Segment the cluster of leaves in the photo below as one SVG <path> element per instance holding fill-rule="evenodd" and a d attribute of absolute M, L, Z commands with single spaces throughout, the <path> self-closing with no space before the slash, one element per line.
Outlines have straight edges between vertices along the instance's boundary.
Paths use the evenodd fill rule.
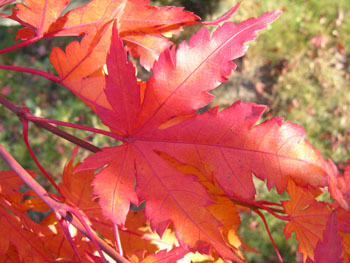
<path fill-rule="evenodd" d="M 39 168 L 56 187 L 58 194 L 45 192 L 32 178 L 30 174 L 21 169 L 0 145 L 0 154 L 32 190 L 25 192 L 19 190 L 22 182 L 13 171 L 1 171 L 0 176 L 0 225 L 1 237 L 0 256 L 2 261 L 29 262 L 107 262 L 104 252 L 119 262 L 174 262 L 183 258 L 191 262 L 224 262 L 228 260 L 244 262 L 243 250 L 253 250 L 239 237 L 240 211 L 254 210 L 266 223 L 261 211 L 265 211 L 286 222 L 284 230 L 287 239 L 294 232 L 305 262 L 346 262 L 350 260 L 349 231 L 350 165 L 342 176 L 331 161 L 326 161 L 316 149 L 304 139 L 305 133 L 302 127 L 275 117 L 257 125 L 266 106 L 238 101 L 220 112 L 218 106 L 199 115 L 198 109 L 207 105 L 214 97 L 206 92 L 217 88 L 237 66 L 231 61 L 242 56 L 247 49 L 246 43 L 257 38 L 256 32 L 265 28 L 280 15 L 281 11 L 272 11 L 236 24 L 227 21 L 240 5 L 237 5 L 219 19 L 211 22 L 199 22 L 199 17 L 178 7 L 156 7 L 148 5 L 148 0 L 92 0 L 86 5 L 62 14 L 69 0 L 29 0 L 24 4 L 17 4 L 11 15 L 0 14 L 5 18 L 14 20 L 25 26 L 16 33 L 21 42 L 0 52 L 9 52 L 48 37 L 71 36 L 82 36 L 81 41 L 73 41 L 63 50 L 57 47 L 51 50 L 50 61 L 59 76 L 35 69 L 0 64 L 0 69 L 21 71 L 42 76 L 69 89 L 94 111 L 109 131 L 36 117 L 0 96 L 0 103 L 19 115 L 23 125 L 24 140 L 31 153 L 28 138 L 28 121 L 32 121 L 81 146 L 95 152 L 81 163 L 75 163 L 76 151 L 62 173 L 62 182 L 57 185 L 36 159 Z M 100 149 L 81 140 L 60 132 L 48 122 L 99 133 L 118 140 L 120 145 Z M 268 190 L 274 186 L 279 194 L 287 190 L 290 199 L 276 203 L 256 199 L 253 176 L 266 182 Z M 212 34 L 204 27 L 176 48 L 167 38 L 183 28 L 197 23 L 217 27 Z M 152 70 L 153 75 L 146 81 L 137 78 L 134 65 L 127 59 L 127 53 L 138 59 L 145 69 Z M 26 216 L 28 210 L 44 212 L 52 208 L 52 212 L 38 224 Z M 321 202 L 316 199 L 327 187 L 335 202 Z M 73 231 L 72 224 L 83 233 Z M 12 1 L 2 0 L 0 6 Z"/>

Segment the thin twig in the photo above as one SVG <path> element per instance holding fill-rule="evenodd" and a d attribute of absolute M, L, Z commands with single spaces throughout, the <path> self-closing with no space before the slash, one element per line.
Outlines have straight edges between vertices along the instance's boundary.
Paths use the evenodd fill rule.
<path fill-rule="evenodd" d="M 91 240 L 96 240 L 102 250 L 119 263 L 130 263 L 130 261 L 123 257 L 117 252 L 104 242 L 96 233 L 91 230 L 87 224 L 84 224 L 90 229 L 86 229 L 83 225 L 77 218 L 77 216 L 81 218 L 87 218 L 86 215 L 82 215 L 83 212 L 76 208 L 71 205 L 61 202 L 57 200 L 48 193 L 39 183 L 35 181 L 25 169 L 10 155 L 4 147 L 0 143 L 0 155 L 5 161 L 27 185 L 29 187 L 52 209 L 55 215 L 59 215 L 67 220 L 83 234 Z"/>
<path fill-rule="evenodd" d="M 118 225 L 116 224 L 114 224 L 114 227 L 116 239 L 116 247 L 118 248 L 118 252 L 123 256 L 123 251 L 121 242 L 119 232 Z"/>
<path fill-rule="evenodd" d="M 263 205 L 273 206 L 277 206 L 281 207 L 283 206 L 282 204 L 269 201 L 264 200 L 260 200 L 255 202 Z"/>
<path fill-rule="evenodd" d="M 14 45 L 0 50 L 0 54 L 1 54 L 13 51 L 28 45 L 36 42 L 42 38 L 43 37 L 33 37 L 33 38 L 26 40 Z"/>
<path fill-rule="evenodd" d="M 263 205 L 262 205 L 258 202 L 252 202 L 254 203 L 248 202 L 246 200 L 246 202 L 231 198 L 231 199 L 235 204 L 247 207 L 253 209 L 262 209 L 267 211 L 276 217 L 282 220 L 288 220 L 288 217 L 286 216 L 282 216 L 275 214 L 278 213 L 286 214 L 286 212 L 282 209 L 275 208 L 271 207 L 267 207 Z"/>
<path fill-rule="evenodd" d="M 29 129 L 28 121 L 23 119 L 24 118 L 20 118 L 22 123 L 22 127 L 23 139 L 26 146 L 35 163 L 42 173 L 50 182 L 61 196 L 63 196 L 58 186 L 54 180 L 46 170 L 40 163 L 33 151 L 29 143 L 28 137 Z"/>
<path fill-rule="evenodd" d="M 44 122 L 58 125 L 72 128 L 91 132 L 108 136 L 112 138 L 114 138 L 121 141 L 125 141 L 124 137 L 119 135 L 112 132 L 106 131 L 107 130 L 98 129 L 82 125 L 66 122 L 55 120 L 38 117 L 33 115 L 29 113 L 24 112 L 24 118 L 29 119 L 27 120 L 33 121 Z"/>
<path fill-rule="evenodd" d="M 48 123 L 32 120 L 33 123 L 39 127 L 43 128 L 52 133 L 77 145 L 78 145 L 83 148 L 95 153 L 96 152 L 101 151 L 101 149 L 93 145 L 88 142 L 83 140 L 60 129 Z M 26 116 L 19 116 L 23 112 L 23 108 L 15 104 L 4 97 L 0 95 L 0 103 L 4 106 L 20 117 L 24 118 Z"/>
<path fill-rule="evenodd" d="M 101 149 L 90 143 L 81 139 L 54 126 L 48 123 L 33 121 L 36 126 L 37 124 L 37 126 L 47 130 L 58 136 L 71 142 L 85 149 L 95 153 L 101 151 Z"/>
<path fill-rule="evenodd" d="M 9 70 L 20 72 L 29 73 L 40 76 L 57 83 L 60 83 L 60 78 L 56 76 L 40 70 L 24 67 L 13 66 L 5 65 L 0 65 L 0 69 Z"/>
<path fill-rule="evenodd" d="M 61 226 L 63 232 L 73 251 L 79 263 L 83 263 L 83 261 L 80 256 L 75 246 L 74 245 L 73 240 L 71 236 L 68 227 L 69 229 L 69 226 L 67 220 L 64 218 L 60 218 L 62 219 L 58 219 L 58 221 Z M 59 216 L 61 215 L 56 215 L 57 218 L 61 217 Z"/>
<path fill-rule="evenodd" d="M 278 258 L 280 263 L 283 263 L 283 260 L 279 252 L 275 242 L 268 227 L 266 220 L 264 216 L 258 209 L 254 209 L 254 210 L 261 218 L 264 224 L 270 239 L 272 243 Z"/>

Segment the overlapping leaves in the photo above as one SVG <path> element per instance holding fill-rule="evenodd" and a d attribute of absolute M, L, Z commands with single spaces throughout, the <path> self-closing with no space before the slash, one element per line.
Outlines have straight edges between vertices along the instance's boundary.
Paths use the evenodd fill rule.
<path fill-rule="evenodd" d="M 317 150 L 304 139 L 304 128 L 276 117 L 257 125 L 266 106 L 238 101 L 221 111 L 217 107 L 198 115 L 198 109 L 207 105 L 213 97 L 207 91 L 217 88 L 237 66 L 231 61 L 243 56 L 248 47 L 246 43 L 255 39 L 258 31 L 264 29 L 281 14 L 277 10 L 239 23 L 225 22 L 211 34 L 207 28 L 203 28 L 176 48 L 163 35 L 177 33 L 184 26 L 193 24 L 198 17 L 177 7 L 151 7 L 146 0 L 91 1 L 86 5 L 61 15 L 70 1 L 42 1 L 29 0 L 17 5 L 10 17 L 26 27 L 18 32 L 17 37 L 24 40 L 56 36 L 83 36 L 82 40 L 71 42 L 64 51 L 57 47 L 52 50 L 50 60 L 59 76 L 59 82 L 68 88 L 89 105 L 122 143 L 118 146 L 105 148 L 76 166 L 70 161 L 64 171 L 60 189 L 67 201 L 85 212 L 95 229 L 112 245 L 116 240 L 110 229 L 117 226 L 128 257 L 136 262 L 173 262 L 191 251 L 244 263 L 236 231 L 240 223 L 238 210 L 232 199 L 249 203 L 255 200 L 254 176 L 266 182 L 269 189 L 275 186 L 279 194 L 287 190 L 291 200 L 282 203 L 283 211 L 288 214 L 285 234 L 287 238 L 294 232 L 305 262 L 322 262 L 328 239 L 346 244 L 327 253 L 336 257 L 337 262 L 350 258 L 348 214 L 348 186 L 349 169 L 342 178 L 331 162 L 326 162 Z M 26 260 L 51 259 L 47 249 L 60 258 L 75 258 L 62 233 L 49 231 L 49 227 L 58 224 L 50 215 L 39 227 L 28 221 L 32 229 L 24 234 L 35 243 L 29 245 L 37 250 L 31 257 L 25 254 L 28 243 L 16 241 L 17 236 L 1 242 L 0 254 L 15 257 L 14 250 L 19 252 L 17 258 Z M 11 177 L 0 182 L 1 198 L 1 225 L 13 228 L 15 233 L 23 233 L 25 224 L 20 223 L 21 217 L 7 213 L 13 209 L 22 212 L 34 206 L 30 201 L 21 206 L 22 195 L 11 190 L 20 183 Z M 161 235 L 168 232 L 176 242 L 168 244 L 171 251 L 158 251 L 148 234 L 153 231 Z M 139 58 L 145 68 L 154 71 L 147 83 L 137 79 L 134 65 L 127 59 L 127 53 Z M 330 185 L 332 195 L 341 205 L 315 201 L 320 188 Z M 130 204 L 139 205 L 144 202 L 146 208 L 136 213 L 130 211 Z M 90 251 L 87 243 L 79 244 L 81 254 Z M 209 25 L 224 21 L 237 9 L 239 4 L 229 14 Z M 42 240 L 33 234 L 35 229 L 46 234 Z M 81 242 L 83 237 L 77 234 L 72 241 Z M 92 171 L 102 167 L 96 175 Z M 91 193 L 99 202 L 91 200 Z"/>
<path fill-rule="evenodd" d="M 93 182 L 94 192 L 99 198 L 104 214 L 116 224 L 123 225 L 131 202 L 136 204 L 146 200 L 146 217 L 150 222 L 152 228 L 161 235 L 172 222 L 181 246 L 205 253 L 209 253 L 210 247 L 214 247 L 217 253 L 224 258 L 240 261 L 236 248 L 229 248 L 220 230 L 223 225 L 210 211 L 210 206 L 221 201 L 215 200 L 196 176 L 181 172 L 164 160 L 163 155 L 169 156 L 179 162 L 195 167 L 206 181 L 219 184 L 226 195 L 227 199 L 234 197 L 243 200 L 254 200 L 255 190 L 252 180 L 252 173 L 262 180 L 267 179 L 269 188 L 275 185 L 279 193 L 287 188 L 288 180 L 292 179 L 303 186 L 321 187 L 327 185 L 328 174 L 332 171 L 329 165 L 313 147 L 304 140 L 304 130 L 299 126 L 286 122 L 279 118 L 275 118 L 254 127 L 265 107 L 249 103 L 237 102 L 230 107 L 220 112 L 215 108 L 201 115 L 195 114 L 196 110 L 210 102 L 212 96 L 205 92 L 217 87 L 230 73 L 236 67 L 232 60 L 243 55 L 247 47 L 244 43 L 257 37 L 256 32 L 264 28 L 279 16 L 279 12 L 275 11 L 237 24 L 228 22 L 221 26 L 211 35 L 207 29 L 202 29 L 190 39 L 188 44 L 183 42 L 176 51 L 174 47 L 165 51 L 153 67 L 153 76 L 148 80 L 143 95 L 132 65 L 128 61 L 115 23 L 113 28 L 111 48 L 107 60 L 107 69 L 104 92 L 109 108 L 90 100 L 101 120 L 122 139 L 123 145 L 106 149 L 86 159 L 80 169 L 93 169 L 108 165 L 97 174 Z"/>
<path fill-rule="evenodd" d="M 107 22 L 117 19 L 120 21 L 120 32 L 130 51 L 136 57 L 140 57 L 142 65 L 149 70 L 161 52 L 172 44 L 163 34 L 167 33 L 169 35 L 176 33 L 184 26 L 191 26 L 199 17 L 190 12 L 184 11 L 182 7 L 157 7 L 148 5 L 149 0 L 94 0 L 83 6 L 64 13 L 64 12 L 71 0 L 45 0 L 41 1 L 35 0 L 27 0 L 22 3 L 17 4 L 11 15 L 0 14 L 2 17 L 11 18 L 26 27 L 19 30 L 17 34 L 17 39 L 27 40 L 32 39 L 38 40 L 42 38 L 57 36 L 78 36 L 88 34 L 94 34 Z M 105 38 L 110 40 L 110 36 Z"/>

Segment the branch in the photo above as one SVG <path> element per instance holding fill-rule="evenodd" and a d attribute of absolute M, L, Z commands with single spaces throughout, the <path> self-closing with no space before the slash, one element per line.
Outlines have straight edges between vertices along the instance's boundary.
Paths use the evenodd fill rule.
<path fill-rule="evenodd" d="M 76 124 L 55 120 L 38 117 L 31 114 L 27 112 L 22 111 L 22 113 L 21 117 L 30 121 L 35 121 L 49 123 L 72 128 L 82 130 L 88 131 L 94 133 L 105 135 L 116 139 L 121 141 L 125 141 L 127 139 L 115 133 L 100 129 L 98 129 L 87 126 Z"/>
<path fill-rule="evenodd" d="M 20 72 L 30 73 L 36 75 L 40 76 L 52 81 L 53 82 L 60 83 L 61 79 L 60 78 L 56 76 L 40 70 L 24 67 L 11 66 L 7 65 L 0 65 L 0 69 L 9 70 Z"/>
<path fill-rule="evenodd" d="M 30 39 L 29 39 L 14 45 L 0 50 L 0 54 L 6 53 L 23 47 L 36 42 L 42 38 L 43 37 L 34 37 Z"/>
<path fill-rule="evenodd" d="M 254 202 L 242 201 L 232 198 L 231 197 L 231 201 L 238 205 L 247 207 L 253 210 L 256 210 L 261 209 L 266 211 L 277 218 L 281 220 L 288 221 L 290 220 L 289 216 L 284 216 L 276 214 L 276 213 L 280 213 L 285 214 L 287 213 L 282 209 L 267 207 L 263 205 L 259 204 L 259 202 Z"/>
<path fill-rule="evenodd" d="M 88 225 L 88 230 L 83 225 L 77 218 L 88 218 L 83 213 L 83 212 L 72 206 L 57 200 L 48 193 L 39 183 L 35 181 L 25 169 L 10 155 L 4 147 L 0 143 L 0 155 L 5 161 L 27 185 L 29 187 L 52 209 L 55 214 L 60 216 L 71 223 L 74 227 L 91 240 L 96 240 L 96 241 L 102 250 L 119 263 L 131 263 L 127 259 L 123 257 L 102 240 Z"/>
<path fill-rule="evenodd" d="M 62 130 L 48 123 L 32 120 L 33 123 L 39 127 L 40 127 L 47 130 L 52 133 L 77 145 L 78 145 L 83 148 L 95 153 L 96 152 L 101 151 L 101 149 L 89 143 Z M 15 104 L 4 97 L 0 95 L 0 103 L 18 116 L 23 117 L 24 116 L 19 116 L 23 113 L 23 108 Z"/>

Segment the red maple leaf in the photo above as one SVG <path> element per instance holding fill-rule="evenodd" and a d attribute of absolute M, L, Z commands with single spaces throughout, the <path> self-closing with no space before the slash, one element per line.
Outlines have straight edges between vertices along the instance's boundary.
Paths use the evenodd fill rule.
<path fill-rule="evenodd" d="M 267 179 L 269 188 L 275 184 L 279 193 L 287 188 L 288 179 L 292 178 L 303 186 L 311 185 L 317 187 L 326 185 L 329 166 L 320 155 L 304 138 L 304 131 L 300 126 L 286 122 L 279 118 L 274 118 L 254 127 L 266 107 L 248 103 L 237 102 L 219 113 L 217 107 L 201 115 L 194 115 L 197 109 L 206 105 L 213 98 L 206 91 L 216 88 L 236 66 L 231 60 L 243 55 L 247 47 L 244 43 L 253 40 L 257 35 L 255 31 L 261 30 L 278 17 L 280 13 L 275 11 L 243 22 L 237 25 L 229 22 L 218 28 L 211 36 L 208 30 L 204 28 L 191 38 L 188 44 L 184 42 L 178 48 L 165 51 L 153 67 L 154 74 L 148 82 L 143 96 L 140 95 L 140 87 L 136 80 L 133 67 L 126 59 L 126 55 L 115 26 L 113 30 L 113 39 L 107 61 L 108 74 L 106 76 L 105 94 L 111 109 L 95 104 L 96 111 L 102 121 L 125 142 L 121 146 L 106 148 L 85 160 L 80 169 L 93 169 L 108 164 L 94 179 L 94 192 L 98 196 L 105 215 L 118 225 L 124 223 L 130 202 L 138 204 L 137 199 L 146 201 L 146 218 L 151 221 L 151 228 L 162 234 L 171 221 L 181 246 L 209 254 L 210 244 L 224 258 L 240 260 L 226 245 L 219 230 L 221 223 L 213 216 L 208 208 L 214 202 L 204 187 L 198 182 L 196 176 L 184 175 L 164 161 L 158 153 L 164 153 L 180 162 L 196 167 L 210 181 L 213 175 L 226 194 L 243 200 L 254 199 L 255 190 L 252 180 L 252 173 L 263 180 Z M 136 192 L 133 190 L 136 179 Z"/>
<path fill-rule="evenodd" d="M 340 206 L 347 210 L 349 209 L 350 195 L 350 160 L 349 160 L 344 172 L 344 176 L 339 173 L 336 168 L 334 164 L 332 165 L 334 170 L 334 173 L 332 173 L 329 179 L 329 187 L 331 196 L 337 201 Z"/>
<path fill-rule="evenodd" d="M 315 201 L 315 198 L 321 193 L 319 189 L 309 189 L 298 186 L 290 179 L 287 191 L 288 191 L 290 197 L 290 201 L 282 202 L 286 212 L 290 216 L 289 223 L 286 224 L 284 231 L 286 239 L 290 237 L 291 233 L 294 232 L 297 240 L 299 241 L 299 250 L 303 255 L 305 261 L 307 257 L 313 260 L 314 258 L 314 251 L 319 240 L 322 240 L 322 234 L 326 226 L 330 214 L 330 210 L 327 203 Z"/>
<path fill-rule="evenodd" d="M 14 190 L 18 191 L 19 190 L 19 186 L 24 184 L 23 182 L 17 175 L 13 170 L 7 170 L 5 171 L 0 171 L 0 194 L 10 194 L 14 192 Z M 35 177 L 36 174 L 35 171 L 28 171 L 28 173 Z"/>
<path fill-rule="evenodd" d="M 173 229 L 180 247 L 145 256 L 141 252 L 151 244 L 142 241 L 137 251 L 130 249 L 131 256 L 141 255 L 136 260 L 164 262 L 177 260 L 190 250 L 210 255 L 213 248 L 221 258 L 243 262 L 239 247 L 233 240 L 239 238 L 235 233 L 240 222 L 237 210 L 231 198 L 249 203 L 256 198 L 252 175 L 266 182 L 269 189 L 275 186 L 279 195 L 286 189 L 291 197 L 283 206 L 290 222 L 285 227 L 286 238 L 294 231 L 305 259 L 318 260 L 327 242 L 321 238 L 339 241 L 335 228 L 335 216 L 331 216 L 328 203 L 314 201 L 320 188 L 329 184 L 334 198 L 347 209 L 348 173 L 341 179 L 331 162 L 326 162 L 318 151 L 304 139 L 305 132 L 302 127 L 275 117 L 257 125 L 265 106 L 238 101 L 220 112 L 218 106 L 199 115 L 198 109 L 207 105 L 214 97 L 207 92 L 218 87 L 237 66 L 231 61 L 243 56 L 248 47 L 246 43 L 255 39 L 258 31 L 264 29 L 280 15 L 280 11 L 273 11 L 240 23 L 226 22 L 211 34 L 207 28 L 202 28 L 188 42 L 183 42 L 176 48 L 162 35 L 176 33 L 185 25 L 192 25 L 197 17 L 176 7 L 157 8 L 149 6 L 147 0 L 91 1 L 86 5 L 60 16 L 69 1 L 46 1 L 27 0 L 25 4 L 18 4 L 10 17 L 26 27 L 18 32 L 18 37 L 38 39 L 50 36 L 71 36 L 84 35 L 82 40 L 70 43 L 64 50 L 53 48 L 50 59 L 59 76 L 58 82 L 66 86 L 90 106 L 111 131 L 111 136 L 121 141 L 121 145 L 105 148 L 74 167 L 72 159 L 66 166 L 60 188 L 66 200 L 89 215 L 93 226 L 110 242 L 115 241 L 106 228 L 114 226 L 135 230 L 120 236 L 127 240 L 135 235 L 144 237 L 138 226 L 145 219 L 130 212 L 130 205 L 145 202 L 144 218 L 149 221 L 151 229 L 161 236 L 169 228 Z M 6 199 L 0 199 L 0 217 L 2 224 L 12 228 L 19 234 L 23 229 L 23 224 L 11 225 L 10 221 L 20 219 L 5 211 L 13 209 L 20 214 L 32 206 L 29 201 L 20 204 L 23 194 L 2 189 L 2 184 L 17 185 L 18 181 L 0 181 L 1 190 Z M 56 255 L 73 257 L 72 251 L 62 250 L 56 244 L 66 242 L 62 233 L 46 235 L 46 247 Z M 138 81 L 134 66 L 127 58 L 127 51 L 139 59 L 147 69 L 153 68 L 153 74 L 147 82 Z M 28 222 L 35 229 L 46 232 L 52 215 L 39 226 Z M 21 259 L 26 256 L 20 242 L 11 240 Z M 13 257 L 13 251 L 9 241 L 4 241 L 1 249 Z M 227 14 L 210 24 L 222 22 L 238 9 L 239 4 Z M 39 258 L 43 247 L 42 240 L 35 238 Z M 349 216 L 342 209 L 337 208 L 337 218 Z M 337 230 L 342 231 L 348 226 L 340 220 Z M 91 200 L 91 191 L 99 202 Z M 334 253 L 339 258 L 339 246 Z M 98 168 L 99 172 L 95 176 L 92 171 Z"/>
<path fill-rule="evenodd" d="M 329 218 L 325 229 L 323 233 L 323 238 L 317 244 L 315 251 L 315 258 L 314 263 L 328 263 L 330 262 L 335 263 L 341 263 L 345 260 L 341 257 L 343 249 L 341 237 L 338 235 L 338 231 L 336 213 L 332 213 Z"/>
<path fill-rule="evenodd" d="M 61 14 L 65 7 L 69 4 L 70 0 L 52 0 L 36 1 L 28 0 L 23 2 L 25 4 L 20 3 L 16 4 L 16 8 L 12 9 L 13 13 L 9 16 L 5 17 L 16 21 L 26 27 L 21 29 L 17 33 L 17 39 L 28 39 L 34 37 L 43 37 L 50 32 L 50 28 L 52 24 L 56 21 Z"/>
<path fill-rule="evenodd" d="M 24 183 L 13 178 L 14 172 L 10 171 L 2 171 L 0 179 L 0 186 L 7 190 L 0 191 L 0 255 L 3 256 L 2 262 L 7 262 L 11 259 L 20 262 L 29 262 L 52 261 L 53 259 L 52 255 L 45 249 L 45 245 L 43 241 L 37 233 L 42 233 L 46 229 L 31 220 L 27 215 L 27 211 L 30 207 L 27 202 L 22 202 L 24 194 L 19 192 L 13 192 L 12 190 L 17 188 Z"/>

